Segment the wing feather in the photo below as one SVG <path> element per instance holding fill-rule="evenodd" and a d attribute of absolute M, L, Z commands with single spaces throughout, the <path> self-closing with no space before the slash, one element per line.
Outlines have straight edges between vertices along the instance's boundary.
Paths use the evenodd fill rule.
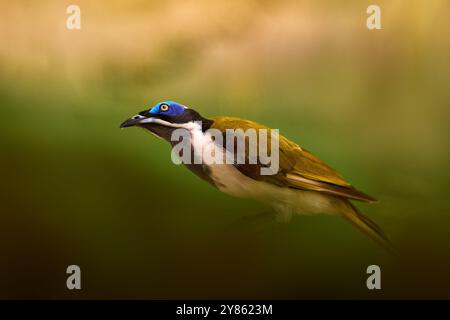
<path fill-rule="evenodd" d="M 281 135 L 279 137 L 279 148 L 280 146 L 279 159 L 280 167 L 277 174 L 270 176 L 260 174 L 261 163 L 253 164 L 248 164 L 247 160 L 245 164 L 235 164 L 236 168 L 242 173 L 254 179 L 269 182 L 281 186 L 327 193 L 347 198 L 369 202 L 376 202 L 375 199 L 354 188 L 342 177 L 333 169 L 324 162 L 300 146 Z M 270 129 L 260 124 L 247 120 L 231 117 L 217 117 L 213 119 L 212 128 L 220 130 L 225 134 L 226 129 L 241 129 L 245 131 L 250 128 L 257 129 Z M 246 148 L 246 157 L 248 161 L 248 148 Z M 268 144 L 270 143 L 270 139 L 268 139 Z"/>

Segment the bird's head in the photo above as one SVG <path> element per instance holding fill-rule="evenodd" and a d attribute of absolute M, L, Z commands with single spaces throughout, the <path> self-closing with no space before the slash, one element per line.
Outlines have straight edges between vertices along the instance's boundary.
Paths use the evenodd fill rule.
<path fill-rule="evenodd" d="M 145 110 L 126 120 L 119 126 L 122 128 L 135 126 L 147 129 L 157 136 L 169 141 L 172 133 L 175 129 L 184 128 L 190 130 L 194 124 L 201 122 L 201 129 L 204 131 L 210 127 L 212 121 L 202 117 L 198 112 L 183 105 L 172 101 L 165 101 L 157 104 L 149 109 Z"/>

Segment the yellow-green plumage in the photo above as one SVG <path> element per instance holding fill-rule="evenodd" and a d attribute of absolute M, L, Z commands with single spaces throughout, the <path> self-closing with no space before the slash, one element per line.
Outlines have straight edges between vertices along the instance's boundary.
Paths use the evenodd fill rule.
<path fill-rule="evenodd" d="M 357 211 L 355 207 L 350 203 L 349 199 L 358 200 L 366 202 L 376 202 L 375 199 L 355 189 L 334 170 L 324 162 L 296 144 L 283 136 L 279 134 L 279 169 L 276 175 L 261 175 L 259 169 L 261 164 L 235 166 L 239 171 L 246 176 L 258 181 L 264 182 L 277 188 L 287 189 L 285 193 L 279 194 L 286 197 L 288 205 L 275 207 L 280 209 L 279 211 L 293 210 L 306 211 L 310 208 L 316 213 L 323 209 L 323 213 L 340 214 L 354 225 L 379 243 L 387 248 L 391 247 L 387 238 L 380 227 Z M 212 119 L 213 123 L 211 128 L 217 129 L 224 132 L 228 129 L 241 129 L 245 131 L 249 129 L 270 129 L 260 124 L 247 120 L 231 117 L 217 117 Z M 267 193 L 262 192 L 260 198 L 266 197 Z M 298 196 L 299 200 L 290 198 Z M 267 202 L 267 198 L 259 200 Z M 260 184 L 255 186 L 267 187 Z M 268 144 L 270 144 L 270 137 L 268 137 Z M 299 191 L 293 193 L 291 189 Z"/>

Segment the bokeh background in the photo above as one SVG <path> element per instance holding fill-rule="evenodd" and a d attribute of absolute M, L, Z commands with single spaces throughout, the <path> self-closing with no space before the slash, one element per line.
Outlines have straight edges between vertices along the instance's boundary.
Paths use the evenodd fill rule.
<path fill-rule="evenodd" d="M 74 1 L 1 1 L 0 6 L 0 127 L 1 133 L 0 298 L 386 298 L 450 298 L 450 209 L 449 190 L 450 24 L 448 18 L 450 6 L 448 0 L 420 1 L 248 1 Z M 223 195 L 182 167 L 170 163 L 170 146 L 139 129 L 119 130 L 120 121 L 160 101 L 171 99 L 193 107 L 205 116 L 234 115 L 267 124 L 327 161 L 357 187 L 381 200 L 378 205 L 356 205 L 385 229 L 402 254 L 393 258 L 342 219 L 324 216 L 295 218 L 291 223 L 247 224 L 243 218 L 267 210 L 257 203 Z M 66 290 L 66 266 L 77 263 L 82 269 L 82 291 Z M 382 269 L 382 291 L 366 290 L 366 267 L 377 263 Z M 366 8 L 374 2 L 381 7 L 382 30 L 369 31 L 366 27 Z M 80 5 L 82 30 L 66 30 L 66 7 L 71 4 Z"/>

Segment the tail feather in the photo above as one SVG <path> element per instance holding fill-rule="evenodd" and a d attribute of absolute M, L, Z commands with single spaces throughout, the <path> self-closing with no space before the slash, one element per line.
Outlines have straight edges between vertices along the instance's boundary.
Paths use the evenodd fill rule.
<path fill-rule="evenodd" d="M 347 200 L 346 203 L 347 204 L 346 209 L 341 212 L 342 216 L 345 218 L 356 227 L 388 251 L 392 253 L 397 253 L 392 243 L 384 231 L 377 224 L 361 213 Z"/>

